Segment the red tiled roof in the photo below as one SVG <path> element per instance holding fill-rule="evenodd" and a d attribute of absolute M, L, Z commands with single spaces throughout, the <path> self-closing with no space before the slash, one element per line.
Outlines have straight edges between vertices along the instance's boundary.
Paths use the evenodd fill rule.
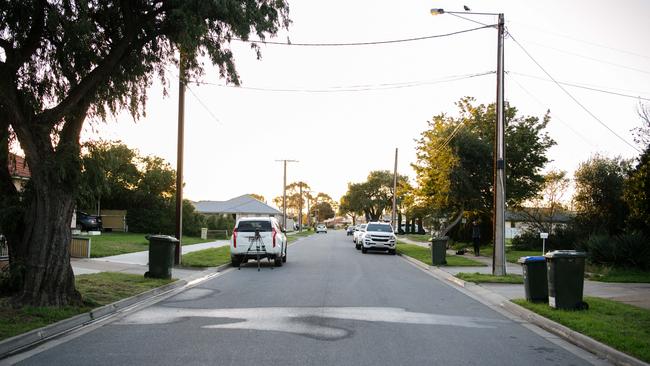
<path fill-rule="evenodd" d="M 10 175 L 13 177 L 30 178 L 31 174 L 24 157 L 9 153 L 9 157 L 8 166 Z"/>

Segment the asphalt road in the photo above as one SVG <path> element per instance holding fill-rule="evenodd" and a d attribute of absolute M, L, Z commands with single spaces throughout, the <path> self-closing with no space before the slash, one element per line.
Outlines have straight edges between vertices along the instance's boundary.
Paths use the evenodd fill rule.
<path fill-rule="evenodd" d="M 330 232 L 303 239 L 289 247 L 287 263 L 283 267 L 272 269 L 266 264 L 259 273 L 253 262 L 238 270 L 230 270 L 222 275 L 140 311 L 135 312 L 22 360 L 22 365 L 378 365 L 587 365 L 586 361 L 431 276 L 397 256 L 376 253 L 364 254 L 354 249 L 351 239 L 342 232 Z"/>

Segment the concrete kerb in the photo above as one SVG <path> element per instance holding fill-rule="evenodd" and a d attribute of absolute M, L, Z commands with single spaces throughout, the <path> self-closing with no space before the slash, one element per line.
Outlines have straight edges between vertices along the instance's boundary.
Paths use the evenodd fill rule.
<path fill-rule="evenodd" d="M 198 274 L 187 279 L 179 280 L 174 282 L 133 296 L 92 310 L 86 313 L 80 314 L 70 318 L 0 341 L 0 359 L 2 359 L 28 349 L 72 331 L 121 312 L 126 311 L 154 298 L 159 297 L 181 288 L 190 287 L 202 282 L 210 279 L 223 270 L 230 267 L 230 262 L 223 265 L 205 270 Z"/>
<path fill-rule="evenodd" d="M 399 254 L 402 258 L 424 270 L 427 270 L 434 277 L 440 280 L 462 288 L 490 303 L 525 321 L 535 325 L 589 352 L 606 359 L 613 364 L 623 366 L 650 366 L 649 364 L 615 349 L 596 340 L 553 321 L 518 305 L 507 299 L 480 286 L 473 283 L 464 281 L 437 267 L 429 265 L 406 255 Z"/>

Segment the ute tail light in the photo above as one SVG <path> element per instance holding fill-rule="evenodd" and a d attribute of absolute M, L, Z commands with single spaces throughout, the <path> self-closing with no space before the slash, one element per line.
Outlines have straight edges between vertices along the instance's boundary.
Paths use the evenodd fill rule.
<path fill-rule="evenodd" d="M 237 231 L 236 227 L 233 231 L 232 240 L 233 238 L 233 247 L 236 248 L 237 246 Z"/>
<path fill-rule="evenodd" d="M 272 245 L 274 249 L 276 246 L 276 238 L 277 232 L 275 228 L 273 228 L 272 231 Z"/>

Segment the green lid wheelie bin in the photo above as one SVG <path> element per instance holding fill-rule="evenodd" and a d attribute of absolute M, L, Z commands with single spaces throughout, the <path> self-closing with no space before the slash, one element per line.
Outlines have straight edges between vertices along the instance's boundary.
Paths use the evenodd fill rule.
<path fill-rule="evenodd" d="M 526 256 L 518 259 L 518 263 L 522 264 L 526 300 L 530 302 L 548 302 L 548 288 L 547 275 L 546 258 L 542 256 Z"/>
<path fill-rule="evenodd" d="M 149 241 L 149 271 L 145 273 L 145 277 L 170 279 L 172 275 L 172 269 L 174 262 L 175 247 L 179 240 L 171 236 L 163 235 L 147 235 L 146 237 Z"/>
<path fill-rule="evenodd" d="M 432 265 L 436 266 L 438 265 L 442 265 L 446 264 L 446 250 L 448 239 L 448 237 L 439 237 L 435 238 L 432 238 L 431 250 L 432 258 Z"/>
<path fill-rule="evenodd" d="M 549 302 L 549 306 L 557 309 L 576 310 L 583 310 L 588 308 L 588 305 L 583 301 L 584 273 L 586 253 L 569 250 L 557 250 L 545 254 L 547 262 Z"/>

